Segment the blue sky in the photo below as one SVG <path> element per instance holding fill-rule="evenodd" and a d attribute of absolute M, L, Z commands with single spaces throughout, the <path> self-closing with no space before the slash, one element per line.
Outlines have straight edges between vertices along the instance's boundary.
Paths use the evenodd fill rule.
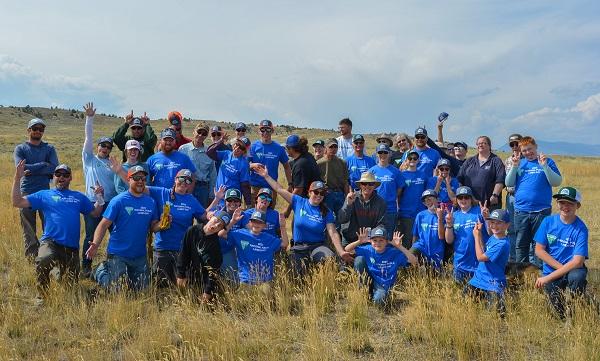
<path fill-rule="evenodd" d="M 421 123 L 434 130 L 436 116 L 443 110 L 451 114 L 446 127 L 446 138 L 474 143 L 475 136 L 487 133 L 499 147 L 511 132 L 519 132 L 543 139 L 600 144 L 600 3 L 596 1 L 572 1 L 559 4 L 546 1 L 460 1 L 456 2 L 388 1 L 369 2 L 361 1 L 240 1 L 218 2 L 182 1 L 105 1 L 92 4 L 79 1 L 2 1 L 0 16 L 0 104 L 43 106 L 78 107 L 93 99 L 101 112 L 123 114 L 132 108 L 138 114 L 146 110 L 151 117 L 165 117 L 169 110 L 178 109 L 187 117 L 252 122 L 267 118 L 278 124 L 335 128 L 339 119 L 348 116 L 355 122 L 355 132 L 412 131 Z"/>

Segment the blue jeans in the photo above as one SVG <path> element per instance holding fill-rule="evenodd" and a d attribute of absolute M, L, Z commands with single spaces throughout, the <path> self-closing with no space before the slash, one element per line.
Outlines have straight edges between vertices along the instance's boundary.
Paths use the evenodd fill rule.
<path fill-rule="evenodd" d="M 392 213 L 386 212 L 384 216 L 383 224 L 386 230 L 386 239 L 390 241 L 396 228 L 397 220 L 397 213 Z"/>
<path fill-rule="evenodd" d="M 193 195 L 204 208 L 208 207 L 209 189 L 209 184 L 205 182 L 197 182 L 195 185 L 193 192 Z"/>
<path fill-rule="evenodd" d="M 551 209 L 549 208 L 538 212 L 526 212 L 515 210 L 514 217 L 514 227 L 516 235 L 516 248 L 515 250 L 516 262 L 529 262 L 539 267 L 542 267 L 540 262 L 532 251 L 532 246 L 535 246 L 533 238 L 540 225 L 544 218 L 551 214 Z"/>
<path fill-rule="evenodd" d="M 382 306 L 386 303 L 389 292 L 390 291 L 386 289 L 381 285 L 374 282 L 368 272 L 366 261 L 363 256 L 356 256 L 354 262 L 354 267 L 355 271 L 359 274 L 359 281 L 361 285 L 366 286 L 371 285 L 370 290 L 371 297 L 373 302 L 378 305 Z"/>
<path fill-rule="evenodd" d="M 564 319 L 565 313 L 566 301 L 564 295 L 564 291 L 566 290 L 576 295 L 583 295 L 585 292 L 587 284 L 587 269 L 584 265 L 584 267 L 571 270 L 569 273 L 558 279 L 548 283 L 543 287 L 548 297 L 550 302 L 560 317 Z"/>
<path fill-rule="evenodd" d="M 508 211 L 510 218 L 510 224 L 507 235 L 509 239 L 510 245 L 509 262 L 515 262 L 516 256 L 516 240 L 514 218 L 514 205 L 515 199 L 514 195 L 507 194 L 505 199 L 506 209 Z"/>
<path fill-rule="evenodd" d="M 233 285 L 237 285 L 239 281 L 238 273 L 238 269 L 237 256 L 235 248 L 234 248 L 229 251 L 222 254 L 222 262 L 220 270 L 221 274 L 227 281 L 232 283 Z"/>
<path fill-rule="evenodd" d="M 344 192 L 335 191 L 333 192 L 328 192 L 324 200 L 326 206 L 333 212 L 336 217 L 336 225 L 337 223 L 337 216 L 339 211 L 342 207 L 344 203 L 345 199 Z"/>
<path fill-rule="evenodd" d="M 105 262 L 101 263 L 96 270 L 94 277 L 98 284 L 104 288 L 116 291 L 120 289 L 122 277 L 125 281 L 130 288 L 136 290 L 141 290 L 146 288 L 149 283 L 149 268 L 147 262 L 146 256 L 134 258 L 129 258 L 108 254 Z"/>
<path fill-rule="evenodd" d="M 103 217 L 101 215 L 98 217 L 94 217 L 89 214 L 84 215 L 85 232 L 85 236 L 81 250 L 82 255 L 81 256 L 82 262 L 82 266 L 91 266 L 93 260 L 86 258 L 85 254 L 89 247 L 89 245 L 93 240 L 93 236 L 96 229 Z M 109 204 L 106 202 L 103 207 L 102 214 Z M 110 228 L 112 230 L 112 224 Z"/>

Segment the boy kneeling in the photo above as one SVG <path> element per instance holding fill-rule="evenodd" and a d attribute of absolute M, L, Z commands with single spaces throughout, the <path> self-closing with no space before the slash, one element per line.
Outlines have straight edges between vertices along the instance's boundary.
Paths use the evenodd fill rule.
<path fill-rule="evenodd" d="M 384 305 L 388 297 L 390 289 L 392 288 L 396 280 L 397 272 L 400 267 L 405 267 L 418 264 L 417 257 L 402 246 L 402 236 L 399 232 L 395 232 L 390 246 L 388 246 L 388 240 L 385 239 L 386 231 L 383 227 L 379 226 L 371 230 L 370 235 L 367 228 L 362 228 L 358 234 L 358 240 L 347 245 L 344 249 L 348 252 L 354 252 L 357 256 L 361 256 L 363 261 L 359 262 L 355 262 L 354 268 L 361 276 L 361 283 L 365 284 L 368 280 L 372 285 L 372 299 L 375 304 L 380 305 Z M 370 245 L 365 245 L 370 242 Z"/>

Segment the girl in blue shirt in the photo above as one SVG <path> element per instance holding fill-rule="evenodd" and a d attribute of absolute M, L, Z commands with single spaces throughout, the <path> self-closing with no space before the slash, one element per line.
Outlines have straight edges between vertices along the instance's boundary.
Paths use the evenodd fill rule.
<path fill-rule="evenodd" d="M 241 190 L 247 207 L 251 204 L 250 179 L 249 163 L 246 155 L 251 144 L 249 139 L 245 137 L 237 138 L 233 146 L 233 150 L 217 150 L 219 146 L 229 139 L 226 132 L 221 139 L 208 147 L 206 154 L 212 159 L 220 162 L 216 183 L 217 187 L 225 185 L 227 189 L 233 188 Z"/>
<path fill-rule="evenodd" d="M 442 158 L 438 162 L 436 170 L 437 171 L 437 175 L 430 178 L 427 183 L 427 189 L 432 189 L 437 192 L 440 203 L 447 207 L 451 207 L 455 204 L 456 198 L 455 192 L 459 186 L 458 180 L 450 176 L 450 163 L 447 159 Z"/>
<path fill-rule="evenodd" d="M 417 214 L 425 208 L 421 200 L 421 195 L 426 188 L 427 178 L 422 171 L 417 170 L 417 165 L 419 161 L 419 153 L 411 149 L 406 157 L 406 161 L 401 166 L 401 173 L 404 178 L 405 185 L 400 198 L 398 209 L 398 227 L 400 232 L 405 236 L 403 240 L 405 247 L 411 248 L 412 244 L 412 237 L 411 237 L 414 221 Z"/>
<path fill-rule="evenodd" d="M 309 191 L 309 199 L 285 190 L 279 183 L 269 176 L 267 168 L 261 165 L 253 171 L 265 178 L 271 187 L 275 191 L 286 201 L 291 205 L 294 212 L 293 225 L 293 243 L 290 250 L 293 269 L 299 274 L 303 274 L 309 262 L 319 262 L 329 258 L 334 257 L 334 253 L 325 245 L 325 231 L 328 234 L 338 254 L 345 262 L 349 263 L 353 261 L 352 256 L 342 248 L 340 236 L 335 227 L 334 213 L 324 205 L 324 199 L 327 191 L 325 183 L 321 181 L 315 181 L 310 184 Z"/>

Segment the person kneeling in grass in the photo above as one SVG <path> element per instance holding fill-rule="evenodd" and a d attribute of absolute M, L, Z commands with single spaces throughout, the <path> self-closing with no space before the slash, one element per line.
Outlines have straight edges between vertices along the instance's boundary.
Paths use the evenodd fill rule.
<path fill-rule="evenodd" d="M 355 263 L 355 270 L 361 275 L 360 280 L 361 284 L 371 283 L 370 292 L 374 303 L 378 305 L 384 305 L 388 297 L 390 289 L 393 287 L 397 277 L 397 272 L 400 267 L 405 267 L 418 264 L 417 258 L 405 248 L 401 245 L 403 236 L 398 232 L 394 232 L 393 238 L 389 245 L 385 237 L 386 233 L 385 229 L 381 226 L 371 229 L 370 236 L 367 228 L 362 228 L 358 233 L 358 240 L 347 245 L 344 249 L 348 252 L 353 252 L 358 256 L 362 256 L 365 262 Z M 368 243 L 371 245 L 364 245 Z"/>
<path fill-rule="evenodd" d="M 557 201 L 560 213 L 545 218 L 539 228 L 534 237 L 536 244 L 535 252 L 537 257 L 543 261 L 542 276 L 536 280 L 535 286 L 539 288 L 543 287 L 552 305 L 561 319 L 565 319 L 565 311 L 566 301 L 564 295 L 565 290 L 575 295 L 585 295 L 587 270 L 584 262 L 588 257 L 588 228 L 576 214 L 581 205 L 581 195 L 574 187 L 563 187 L 553 196 Z"/>
<path fill-rule="evenodd" d="M 251 215 L 247 228 L 241 228 L 236 230 L 230 231 L 233 226 L 238 222 L 242 220 L 243 215 L 239 207 L 234 213 L 231 222 L 227 228 L 220 233 L 221 237 L 226 238 L 228 243 L 234 244 L 237 252 L 238 270 L 238 276 L 242 285 L 259 285 L 261 290 L 268 296 L 270 293 L 270 283 L 273 279 L 274 259 L 275 253 L 282 249 L 286 249 L 288 245 L 288 240 L 286 228 L 286 219 L 281 213 L 279 217 L 281 239 L 265 231 L 266 225 L 266 213 L 258 210 Z"/>
<path fill-rule="evenodd" d="M 506 284 L 505 268 L 508 262 L 510 250 L 510 244 L 506 234 L 510 223 L 509 213 L 505 210 L 501 209 L 495 209 L 486 219 L 486 227 L 491 230 L 492 234 L 486 243 L 484 244 L 482 233 L 483 224 L 478 221 L 473 230 L 476 257 L 479 262 L 473 277 L 465 288 L 465 293 L 469 293 L 474 294 L 477 298 L 486 300 L 489 307 L 495 303 L 502 318 L 505 312 L 504 299 L 504 291 Z"/>
<path fill-rule="evenodd" d="M 428 189 L 422 193 L 421 200 L 427 208 L 417 214 L 413 226 L 413 244 L 410 251 L 425 263 L 432 266 L 436 271 L 440 271 L 445 249 L 444 214 L 444 210 L 438 207 L 438 195 L 434 190 Z"/>

